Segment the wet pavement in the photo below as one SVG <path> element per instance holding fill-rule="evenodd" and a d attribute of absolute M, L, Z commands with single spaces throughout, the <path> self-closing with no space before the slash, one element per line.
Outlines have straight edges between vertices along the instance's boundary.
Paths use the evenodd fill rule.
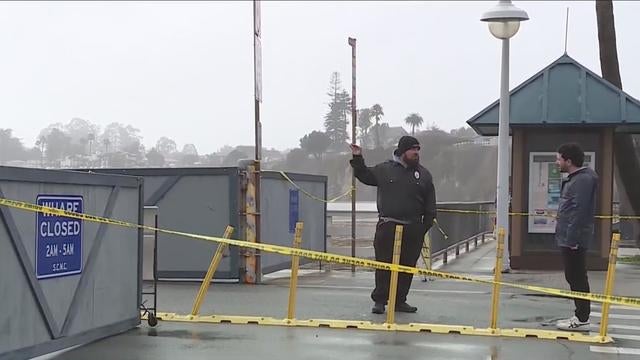
<path fill-rule="evenodd" d="M 154 329 L 143 323 L 138 329 L 49 357 L 59 359 L 212 359 L 243 359 L 257 356 L 264 360 L 289 358 L 320 359 L 346 358 L 351 359 L 565 359 L 640 359 L 640 309 L 613 307 L 609 330 L 615 340 L 615 344 L 595 345 L 559 340 L 501 338 L 478 336 L 376 331 L 351 329 L 297 328 L 249 325 L 180 323 L 162 322 Z M 385 322 L 386 316 L 370 314 L 371 302 L 369 296 L 373 280 L 373 272 L 362 270 L 357 272 L 305 270 L 300 278 L 296 317 L 302 319 L 364 320 L 379 323 Z M 423 323 L 473 326 L 480 328 L 489 327 L 491 289 L 486 285 L 438 279 L 426 282 L 415 276 L 408 302 L 420 308 L 417 314 L 396 313 L 396 323 Z M 263 285 L 212 284 L 201 310 L 202 315 L 228 315 L 286 317 L 289 279 L 284 271 L 266 277 Z M 500 304 L 499 328 L 555 329 L 544 325 L 554 319 L 571 316 L 573 306 L 571 300 L 546 296 L 512 288 L 503 288 Z M 187 314 L 191 309 L 198 283 L 160 283 L 158 304 L 160 311 Z M 492 241 L 446 266 L 441 270 L 461 272 L 490 279 L 495 248 Z M 525 282 L 537 285 L 567 287 L 560 272 L 515 272 L 505 275 L 505 281 Z M 640 291 L 640 268 L 620 265 L 616 294 L 637 296 Z M 595 272 L 590 274 L 593 291 L 601 291 L 604 272 Z M 597 331 L 601 309 L 599 304 L 592 304 L 592 330 Z"/>
<path fill-rule="evenodd" d="M 63 354 L 58 357 L 71 360 L 90 359 L 100 360 L 113 359 L 153 359 L 245 359 L 257 357 L 263 360 L 300 359 L 348 359 L 352 360 L 367 359 L 474 359 L 536 359 L 599 359 L 589 352 L 588 346 L 573 346 L 564 342 L 545 342 L 511 339 L 473 337 L 457 335 L 420 334 L 351 330 L 269 327 L 262 327 L 250 325 L 209 325 L 162 323 L 156 328 L 143 327 Z"/>

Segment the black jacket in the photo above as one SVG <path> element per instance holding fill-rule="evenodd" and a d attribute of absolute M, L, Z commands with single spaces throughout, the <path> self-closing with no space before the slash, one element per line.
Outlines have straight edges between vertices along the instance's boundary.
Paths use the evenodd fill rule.
<path fill-rule="evenodd" d="M 594 236 L 594 219 L 596 208 L 596 203 L 598 176 L 591 168 L 583 168 L 572 173 L 563 181 L 561 189 L 561 196 L 559 201 L 557 217 L 555 238 L 558 246 L 565 247 L 571 247 L 588 248 L 590 242 Z"/>
<path fill-rule="evenodd" d="M 406 168 L 399 162 L 392 160 L 381 163 L 373 167 L 367 167 L 361 155 L 356 155 L 350 162 L 356 177 L 364 184 L 377 187 L 377 206 L 380 217 L 387 217 L 412 222 L 416 222 L 419 218 L 424 217 L 424 223 L 429 229 L 436 217 L 436 196 L 432 176 L 428 170 L 419 164 L 416 168 Z"/>

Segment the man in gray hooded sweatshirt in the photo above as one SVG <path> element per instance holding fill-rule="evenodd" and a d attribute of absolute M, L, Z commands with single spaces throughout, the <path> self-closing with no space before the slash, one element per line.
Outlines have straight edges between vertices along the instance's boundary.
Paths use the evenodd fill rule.
<path fill-rule="evenodd" d="M 355 144 L 351 145 L 353 157 L 350 163 L 358 180 L 367 185 L 377 186 L 377 205 L 379 216 L 374 241 L 374 245 L 376 260 L 388 263 L 392 262 L 395 228 L 397 224 L 404 225 L 400 260 L 400 264 L 415 267 L 420 254 L 425 234 L 431 227 L 436 216 L 436 201 L 435 190 L 430 172 L 419 163 L 420 144 L 413 136 L 402 136 L 392 159 L 372 167 L 366 167 L 361 148 Z M 371 312 L 378 314 L 384 313 L 389 294 L 390 271 L 375 270 L 375 288 L 371 295 L 374 305 Z M 412 280 L 413 274 L 399 273 L 395 311 L 414 313 L 418 309 L 406 303 L 406 299 Z"/>
<path fill-rule="evenodd" d="M 561 249 L 564 265 L 565 277 L 572 291 L 589 292 L 590 290 L 586 267 L 586 252 L 594 237 L 594 223 L 596 207 L 598 176 L 592 169 L 583 166 L 585 154 L 578 144 L 569 143 L 560 146 L 557 152 L 556 162 L 561 172 L 569 174 L 562 182 L 560 199 L 558 208 L 555 237 L 557 244 Z M 575 315 L 567 319 L 558 321 L 557 326 L 560 330 L 579 331 L 589 331 L 590 323 L 590 300 L 575 299 Z"/>

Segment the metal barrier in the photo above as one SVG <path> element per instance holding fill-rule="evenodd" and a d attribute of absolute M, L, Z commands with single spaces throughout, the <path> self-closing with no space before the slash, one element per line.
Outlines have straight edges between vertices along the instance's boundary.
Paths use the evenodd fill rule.
<path fill-rule="evenodd" d="M 221 233 L 228 224 L 236 228 L 237 237 L 246 239 L 247 214 L 243 200 L 247 185 L 246 173 L 236 166 L 216 168 L 171 168 L 83 169 L 81 171 L 142 177 L 145 181 L 144 196 L 146 206 L 157 206 L 159 210 L 158 222 L 160 227 L 205 234 Z M 304 247 L 325 252 L 326 223 L 312 219 L 325 220 L 325 205 L 303 195 L 277 171 L 261 171 L 262 180 L 261 189 L 260 229 L 262 242 L 287 245 L 282 241 L 295 231 L 293 227 L 298 220 L 306 222 Z M 157 271 L 159 280 L 172 279 L 198 280 L 205 277 L 210 263 L 209 254 L 215 251 L 215 245 L 189 241 L 178 236 L 160 233 L 158 237 Z M 246 252 L 241 253 L 233 246 L 222 258 L 216 276 L 216 280 L 235 281 L 246 271 L 246 259 L 250 254 Z M 287 177 L 292 180 L 307 192 L 321 199 L 326 199 L 327 177 L 316 175 L 288 173 Z M 260 255 L 261 272 L 265 274 L 288 268 L 291 262 L 288 258 L 269 253 Z M 308 259 L 301 259 L 301 263 L 307 263 Z"/>
<path fill-rule="evenodd" d="M 171 168 L 87 169 L 80 170 L 103 174 L 113 174 L 134 176 L 144 178 L 144 206 L 158 206 L 158 226 L 206 234 L 221 233 L 227 225 L 238 227 L 239 221 L 239 213 L 238 199 L 240 180 L 237 168 L 226 167 L 222 168 Z M 210 260 L 210 255 L 216 249 L 213 244 L 193 242 L 175 236 L 159 233 L 157 241 L 157 276 L 159 280 L 170 279 L 201 279 L 205 276 Z M 228 256 L 222 259 L 219 270 L 216 274 L 217 279 L 237 279 L 240 260 L 236 249 L 231 249 Z"/>
<path fill-rule="evenodd" d="M 142 277 L 142 229 L 121 228 L 93 222 L 48 214 L 27 212 L 2 206 L 0 210 L 0 290 L 2 306 L 0 313 L 0 359 L 17 359 L 34 357 L 68 347 L 90 342 L 134 328 L 140 323 L 140 312 Z M 138 224 L 143 222 L 142 203 L 143 184 L 141 179 L 133 177 L 99 175 L 74 172 L 5 167 L 0 167 L 0 197 L 63 209 L 96 214 Z"/>

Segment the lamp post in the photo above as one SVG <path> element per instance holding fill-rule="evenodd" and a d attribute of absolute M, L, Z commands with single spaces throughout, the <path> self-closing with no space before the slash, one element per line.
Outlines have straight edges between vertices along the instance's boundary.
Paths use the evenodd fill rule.
<path fill-rule="evenodd" d="M 502 227 L 505 231 L 505 249 L 503 257 L 503 270 L 510 269 L 509 254 L 509 184 L 510 164 L 509 140 L 509 39 L 515 35 L 519 29 L 521 21 L 529 20 L 528 13 L 514 6 L 510 0 L 500 0 L 497 5 L 482 15 L 481 20 L 488 23 L 491 34 L 502 41 L 501 72 L 499 114 L 498 142 L 497 200 L 496 207 L 496 232 Z"/>
<path fill-rule="evenodd" d="M 348 43 L 352 50 L 352 98 L 351 102 L 352 126 L 352 144 L 356 143 L 357 110 L 356 105 L 356 39 L 349 37 L 348 39 Z M 356 256 L 355 244 L 356 240 L 356 185 L 355 172 L 352 172 L 351 193 L 352 202 L 351 223 L 351 256 L 354 257 Z M 355 265 L 352 265 L 352 273 L 356 271 Z"/>

